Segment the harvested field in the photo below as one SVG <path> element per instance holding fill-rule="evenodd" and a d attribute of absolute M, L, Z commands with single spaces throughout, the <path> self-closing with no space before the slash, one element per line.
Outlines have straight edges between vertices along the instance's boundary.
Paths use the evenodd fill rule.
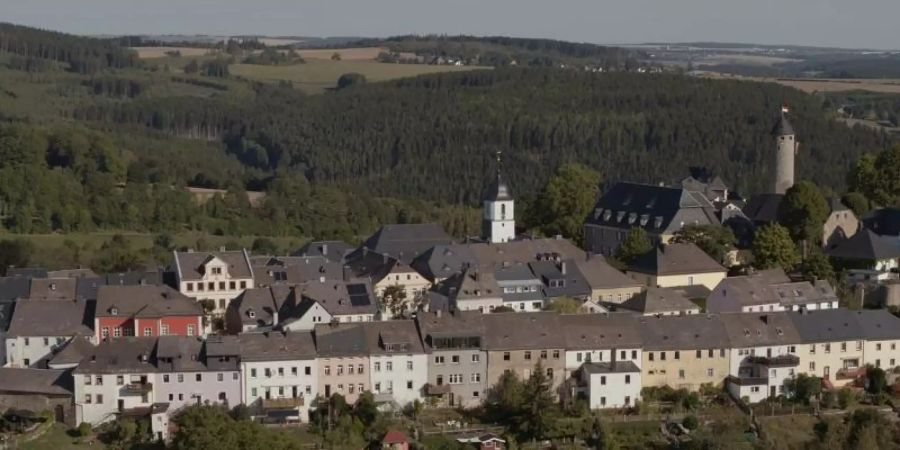
<path fill-rule="evenodd" d="M 296 51 L 305 59 L 323 59 L 330 60 L 334 53 L 340 54 L 342 62 L 343 61 L 373 60 L 382 52 L 387 52 L 389 49 L 382 47 L 362 47 L 360 48 L 317 49 L 303 49 Z"/>
<path fill-rule="evenodd" d="M 850 79 L 784 78 L 751 77 L 713 72 L 704 72 L 700 77 L 716 79 L 726 79 L 776 83 L 795 88 L 810 93 L 857 91 L 866 91 L 882 93 L 900 94 L 900 79 Z"/>
<path fill-rule="evenodd" d="M 137 52 L 139 59 L 168 57 L 167 52 L 178 51 L 183 56 L 202 56 L 214 51 L 207 48 L 183 47 L 136 47 L 132 48 Z"/>

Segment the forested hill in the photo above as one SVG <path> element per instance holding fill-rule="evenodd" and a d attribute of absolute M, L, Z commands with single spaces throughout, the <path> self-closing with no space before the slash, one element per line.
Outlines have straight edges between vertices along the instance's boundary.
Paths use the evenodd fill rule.
<path fill-rule="evenodd" d="M 491 71 L 435 75 L 352 88 L 321 96 L 305 97 L 286 88 L 259 87 L 254 99 L 233 110 L 216 100 L 178 99 L 155 101 L 112 102 L 80 111 L 77 118 L 146 125 L 171 132 L 199 127 L 216 127 L 242 163 L 266 171 L 285 169 L 302 171 L 311 180 L 359 186 L 381 195 L 419 198 L 477 205 L 497 151 L 503 151 L 504 169 L 517 195 L 528 198 L 535 193 L 552 170 L 563 162 L 582 162 L 601 171 L 606 182 L 622 181 L 670 182 L 686 175 L 688 166 L 709 166 L 745 196 L 767 188 L 774 151 L 771 130 L 774 114 L 784 102 L 792 107 L 792 120 L 799 136 L 798 179 L 809 179 L 836 192 L 843 192 L 847 168 L 864 152 L 884 148 L 888 138 L 871 130 L 853 129 L 829 119 L 820 98 L 772 84 L 691 79 L 674 75 L 598 74 L 569 70 L 511 68 Z"/>
<path fill-rule="evenodd" d="M 604 46 L 587 43 L 577 43 L 547 39 L 523 38 L 500 36 L 488 36 L 484 37 L 461 35 L 454 36 L 432 35 L 405 35 L 381 39 L 370 39 L 354 43 L 359 46 L 384 46 L 396 53 L 413 53 L 428 60 L 439 57 L 461 60 L 470 64 L 493 66 L 519 65 L 524 66 L 558 66 L 562 64 L 597 67 L 606 69 L 623 70 L 637 65 L 637 60 L 648 58 L 645 53 L 624 48 Z"/>
<path fill-rule="evenodd" d="M 0 22 L 0 51 L 11 53 L 18 56 L 22 59 L 13 63 L 20 68 L 34 72 L 43 61 L 52 61 L 66 64 L 68 70 L 78 73 L 91 74 L 107 68 L 115 68 L 132 67 L 138 64 L 137 56 L 131 50 L 119 46 L 112 40 L 89 38 Z"/>

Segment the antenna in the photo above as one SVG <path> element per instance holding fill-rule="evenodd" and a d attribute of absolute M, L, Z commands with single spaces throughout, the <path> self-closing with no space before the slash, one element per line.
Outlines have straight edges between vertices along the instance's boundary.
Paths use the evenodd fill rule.
<path fill-rule="evenodd" d="M 499 175 L 501 170 L 502 158 L 502 151 L 497 151 L 496 154 L 496 162 L 497 162 L 496 167 L 497 173 L 499 177 Z"/>

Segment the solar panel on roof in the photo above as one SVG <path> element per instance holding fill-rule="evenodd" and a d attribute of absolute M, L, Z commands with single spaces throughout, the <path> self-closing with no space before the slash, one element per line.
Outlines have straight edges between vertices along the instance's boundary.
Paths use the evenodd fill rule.
<path fill-rule="evenodd" d="M 349 284 L 347 288 L 350 299 L 351 305 L 356 306 L 362 306 L 369 305 L 370 301 L 368 293 L 365 284 Z"/>

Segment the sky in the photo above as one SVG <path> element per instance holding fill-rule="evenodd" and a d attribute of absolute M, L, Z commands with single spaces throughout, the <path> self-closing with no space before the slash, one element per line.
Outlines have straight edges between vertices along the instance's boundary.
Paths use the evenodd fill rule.
<path fill-rule="evenodd" d="M 0 0 L 0 20 L 79 34 L 180 34 L 298 36 L 354 36 L 381 37 L 402 34 L 466 34 L 548 38 L 603 44 L 706 41 L 889 49 L 900 49 L 900 0 L 471 0 L 56 0 Z"/>

